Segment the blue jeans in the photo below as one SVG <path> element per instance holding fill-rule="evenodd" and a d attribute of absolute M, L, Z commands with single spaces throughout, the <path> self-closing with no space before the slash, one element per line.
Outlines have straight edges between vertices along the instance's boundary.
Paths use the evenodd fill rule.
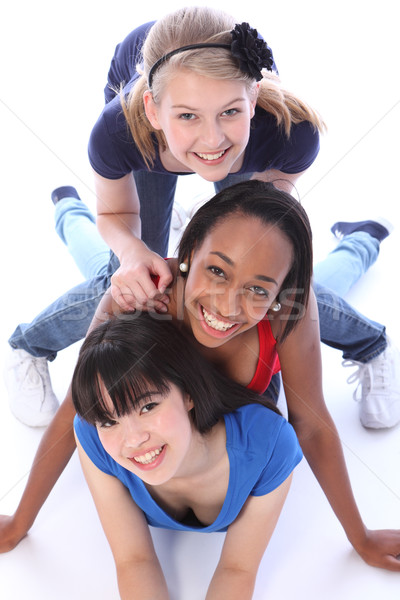
<path fill-rule="evenodd" d="M 74 198 L 65 198 L 58 202 L 55 207 L 55 229 L 61 239 L 67 247 L 75 262 L 85 279 L 92 279 L 106 274 L 110 253 L 110 249 L 100 235 L 97 229 L 95 218 L 87 207 L 81 200 Z"/>
<path fill-rule="evenodd" d="M 332 252 L 322 261 L 314 266 L 314 290 L 317 297 L 322 341 L 331 347 L 342 350 L 344 359 L 350 359 L 365 363 L 382 353 L 387 345 L 385 329 L 382 325 L 365 317 L 355 310 L 347 303 L 342 298 L 377 259 L 380 245 L 377 239 L 364 232 L 356 232 L 343 238 Z"/>
<path fill-rule="evenodd" d="M 69 291 L 39 314 L 31 323 L 20 324 L 9 340 L 11 347 L 23 349 L 34 356 L 45 357 L 52 361 L 58 352 L 85 336 L 99 301 L 110 285 L 111 276 L 120 264 L 112 252 L 107 267 L 105 257 L 110 252 L 97 232 L 93 217 L 83 203 L 74 199 L 60 201 L 56 208 L 56 228 L 74 258 L 80 254 L 79 266 L 88 280 Z M 344 285 L 348 288 L 354 283 L 355 277 L 366 270 L 377 257 L 376 243 L 370 243 L 370 252 L 364 255 L 361 261 L 356 248 L 367 247 L 370 240 L 364 240 L 364 245 L 353 244 L 351 254 L 348 249 L 353 234 L 344 239 L 325 261 L 316 266 L 317 277 L 314 286 L 319 309 L 321 340 L 329 346 L 342 350 L 344 358 L 366 362 L 383 352 L 387 344 L 384 326 L 368 319 L 359 313 L 337 294 L 337 288 Z M 142 172 L 134 175 L 141 203 L 142 237 L 147 245 L 162 256 L 167 256 L 170 221 L 177 179 L 176 175 L 161 175 Z M 344 284 L 341 277 L 328 277 L 333 254 L 336 264 L 345 260 L 358 267 L 346 271 L 350 274 Z M 244 179 L 248 179 L 249 175 L 230 175 L 225 180 L 214 184 L 217 191 Z M 318 273 L 324 273 L 324 287 L 318 279 Z M 82 235 L 79 223 L 84 226 L 88 238 Z M 74 209 L 78 201 L 79 205 L 74 219 Z M 71 209 L 66 222 L 68 202 Z M 87 239 L 87 244 L 82 244 L 83 239 Z M 98 258 L 102 256 L 103 262 Z"/>
<path fill-rule="evenodd" d="M 56 229 L 87 280 L 69 291 L 46 308 L 30 323 L 23 323 L 18 326 L 8 341 L 13 349 L 22 349 L 37 357 L 45 357 L 50 361 L 54 359 L 59 351 L 84 338 L 99 302 L 111 283 L 111 277 L 119 265 L 118 259 L 109 249 L 97 231 L 94 218 L 83 202 L 72 198 L 62 200 L 55 206 Z M 164 257 L 167 257 L 171 215 L 177 181 L 177 175 L 164 175 L 146 172 L 134 173 L 137 190 L 141 203 L 142 239 L 151 249 Z M 229 175 L 224 181 L 214 184 L 217 190 L 249 178 L 249 175 Z"/>
<path fill-rule="evenodd" d="M 340 296 L 345 296 L 354 284 L 368 269 L 377 259 L 379 252 L 380 244 L 378 240 L 365 232 L 356 232 L 352 234 L 344 237 L 333 251 L 322 261 L 314 266 L 314 280 L 323 286 L 335 291 Z"/>

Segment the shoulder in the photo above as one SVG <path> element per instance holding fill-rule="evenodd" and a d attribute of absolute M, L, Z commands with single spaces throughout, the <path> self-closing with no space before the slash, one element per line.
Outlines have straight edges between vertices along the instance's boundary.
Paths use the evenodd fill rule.
<path fill-rule="evenodd" d="M 115 475 L 116 471 L 115 466 L 118 464 L 107 454 L 102 445 L 99 438 L 96 427 L 88 423 L 80 417 L 76 415 L 74 419 L 74 425 L 75 433 L 83 449 L 91 461 L 102 471 L 106 473 Z"/>
<path fill-rule="evenodd" d="M 106 105 L 93 127 L 89 138 L 88 147 L 88 154 L 90 163 L 94 170 L 102 176 L 108 179 L 118 179 L 124 176 L 129 172 L 144 169 L 145 165 L 144 161 L 133 139 L 122 110 L 121 103 L 119 96 L 117 95 Z M 130 84 L 133 85 L 139 75 L 135 75 Z"/>
<path fill-rule="evenodd" d="M 291 430 L 291 427 L 283 416 L 278 414 L 266 407 L 260 404 L 250 404 L 241 407 L 228 415 L 229 424 L 233 442 L 237 445 L 244 447 L 249 451 L 259 452 L 261 448 L 272 452 L 278 438 L 282 435 L 282 431 L 287 429 Z"/>
<path fill-rule="evenodd" d="M 139 55 L 142 46 L 152 26 L 154 25 L 155 21 L 149 21 L 137 27 L 131 31 L 117 47 L 114 55 L 119 58 L 125 57 L 132 64 Z"/>
<path fill-rule="evenodd" d="M 302 458 L 302 453 L 295 433 L 292 427 L 283 417 L 261 405 L 254 404 L 242 407 L 226 418 L 227 446 L 234 458 L 235 471 L 241 479 L 246 478 L 252 478 L 251 495 L 264 495 L 277 488 L 290 474 Z"/>
<path fill-rule="evenodd" d="M 258 172 L 268 169 L 276 169 L 289 174 L 302 172 L 312 164 L 318 154 L 320 146 L 319 133 L 310 122 L 306 121 L 292 125 L 290 136 L 286 136 L 282 128 L 278 126 L 275 117 L 260 107 L 257 107 L 255 116 L 252 122 L 249 144 L 245 151 L 249 151 L 248 160 Z"/>

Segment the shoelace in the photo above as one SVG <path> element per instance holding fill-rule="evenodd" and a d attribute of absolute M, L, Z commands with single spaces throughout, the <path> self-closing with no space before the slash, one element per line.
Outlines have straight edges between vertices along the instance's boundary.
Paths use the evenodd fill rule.
<path fill-rule="evenodd" d="M 35 357 L 27 358 L 19 363 L 19 370 L 25 375 L 20 379 L 23 381 L 23 385 L 28 389 L 32 389 L 36 387 L 41 383 L 44 389 L 44 375 L 45 375 L 42 363 Z"/>
<path fill-rule="evenodd" d="M 375 360 L 374 368 L 370 362 L 366 363 L 362 363 L 348 359 L 343 361 L 342 364 L 345 367 L 358 367 L 355 372 L 350 375 L 347 380 L 347 383 L 352 384 L 358 379 L 358 384 L 355 391 L 353 393 L 353 399 L 359 403 L 362 399 L 362 390 L 361 393 L 361 397 L 357 397 L 357 393 L 359 389 L 363 384 L 366 376 L 369 376 L 369 386 L 368 393 L 375 387 L 381 387 L 382 391 L 386 390 L 385 382 L 388 380 L 388 370 L 389 368 L 388 361 L 384 359 L 384 354 L 382 354 L 382 360 Z"/>
<path fill-rule="evenodd" d="M 358 380 L 357 386 L 353 394 L 353 400 L 359 403 L 362 399 L 362 390 L 361 392 L 361 396 L 357 398 L 357 393 L 361 385 L 361 391 L 362 387 L 363 380 L 365 373 L 365 369 L 370 365 L 347 359 L 342 362 L 342 366 L 347 368 L 348 367 L 358 367 L 346 380 L 348 384 L 352 384 Z M 370 375 L 370 381 L 371 379 L 371 372 Z M 368 371 L 371 371 L 370 367 Z"/>

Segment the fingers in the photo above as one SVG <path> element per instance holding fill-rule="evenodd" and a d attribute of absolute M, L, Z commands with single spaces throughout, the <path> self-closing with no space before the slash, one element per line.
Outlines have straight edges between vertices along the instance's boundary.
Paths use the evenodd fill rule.
<path fill-rule="evenodd" d="M 165 293 L 166 287 L 172 279 L 172 275 L 165 261 L 161 260 L 160 263 L 161 268 L 154 273 L 155 268 L 151 270 L 142 264 L 133 271 L 129 272 L 121 268 L 116 271 L 111 280 L 111 293 L 114 300 L 118 303 L 122 310 L 126 311 L 137 309 L 164 312 L 168 311 L 169 296 Z"/>
<path fill-rule="evenodd" d="M 160 294 L 164 294 L 164 293 L 167 288 L 172 282 L 173 278 L 170 268 L 165 260 L 157 261 L 157 263 L 155 266 L 157 275 L 159 279 L 157 286 L 158 290 Z"/>
<path fill-rule="evenodd" d="M 167 312 L 168 310 L 167 303 L 168 305 L 169 300 L 168 296 L 164 295 L 160 296 L 160 298 L 149 298 L 143 291 L 134 291 L 129 288 L 120 288 L 112 284 L 111 289 L 111 293 L 114 299 L 123 311 L 142 310 L 161 312 Z"/>
<path fill-rule="evenodd" d="M 397 557 L 393 556 L 388 556 L 387 559 L 387 564 L 386 568 L 391 571 L 400 572 L 400 553 Z"/>

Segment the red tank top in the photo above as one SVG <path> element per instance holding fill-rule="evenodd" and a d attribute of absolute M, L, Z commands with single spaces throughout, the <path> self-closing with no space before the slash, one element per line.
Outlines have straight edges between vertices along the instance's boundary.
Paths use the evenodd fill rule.
<path fill-rule="evenodd" d="M 265 392 L 270 382 L 272 375 L 280 371 L 280 367 L 279 358 L 276 349 L 276 341 L 273 335 L 269 320 L 262 320 L 257 325 L 260 349 L 258 362 L 254 376 L 250 383 L 247 387 L 252 390 L 261 394 Z"/>

